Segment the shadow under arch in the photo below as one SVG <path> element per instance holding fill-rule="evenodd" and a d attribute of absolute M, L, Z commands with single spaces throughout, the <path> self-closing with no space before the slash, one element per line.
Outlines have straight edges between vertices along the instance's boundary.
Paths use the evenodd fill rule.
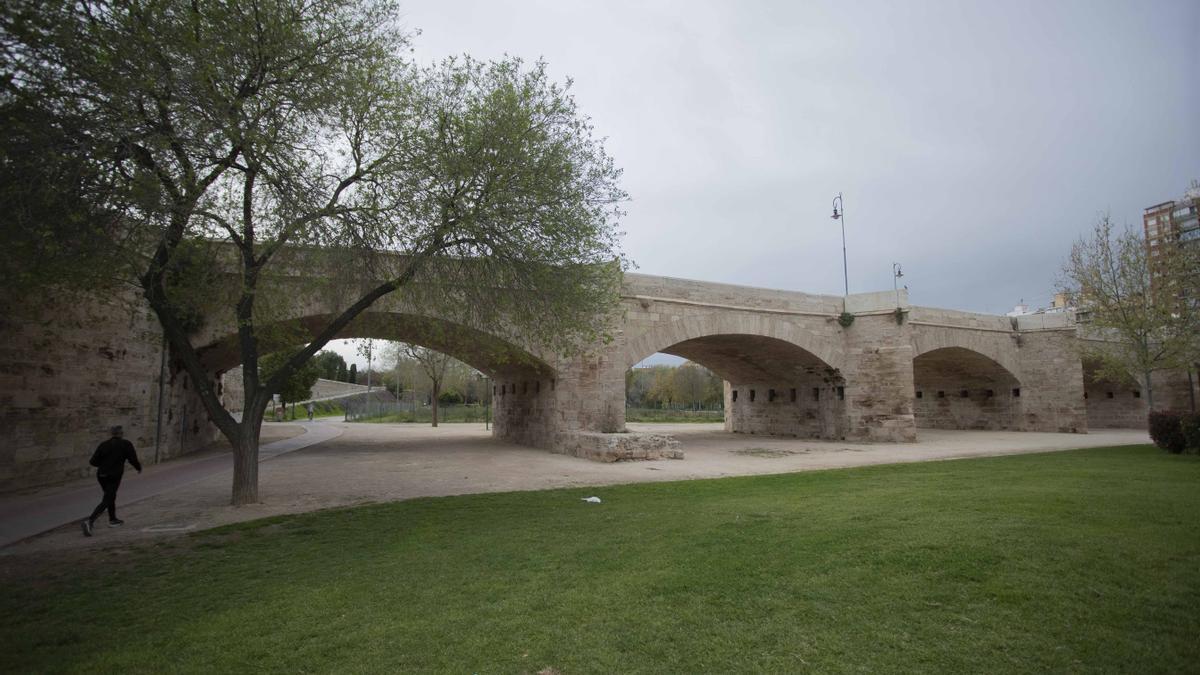
<path fill-rule="evenodd" d="M 725 430 L 736 433 L 833 439 L 842 438 L 845 433 L 844 381 L 840 371 L 810 351 L 792 342 L 775 337 L 740 333 L 723 333 L 691 338 L 658 348 L 658 352 L 682 357 L 707 368 L 725 381 Z"/>
<path fill-rule="evenodd" d="M 811 357 L 833 369 L 840 369 L 842 364 L 840 356 L 834 348 L 793 323 L 767 317 L 748 317 L 718 315 L 678 319 L 659 325 L 641 334 L 630 337 L 624 352 L 624 369 L 629 369 L 655 353 L 675 354 L 682 344 L 684 350 L 694 345 L 716 344 L 725 337 L 744 342 L 748 339 L 761 339 L 760 345 L 773 346 L 781 344 L 796 348 L 793 354 L 804 354 L 806 360 Z"/>
<path fill-rule="evenodd" d="M 1097 360 L 1084 358 L 1082 362 L 1084 392 L 1086 416 L 1089 429 L 1114 428 L 1145 429 L 1147 424 L 1148 405 L 1143 397 L 1141 384 L 1127 372 L 1119 378 L 1106 377 L 1099 372 L 1101 365 Z"/>
<path fill-rule="evenodd" d="M 517 377 L 554 378 L 556 371 L 546 361 L 511 341 L 477 329 L 436 317 L 398 312 L 367 312 L 357 318 L 336 335 L 334 339 L 371 338 L 409 343 L 429 348 L 448 355 L 495 379 Z M 260 355 L 310 341 L 317 331 L 333 319 L 327 315 L 313 315 L 264 327 L 260 341 Z M 198 350 L 202 361 L 213 373 L 222 373 L 240 364 L 241 356 L 236 335 L 231 333 Z"/>
<path fill-rule="evenodd" d="M 841 379 L 837 371 L 814 354 L 794 344 L 777 338 L 744 334 L 718 334 L 686 340 L 663 348 L 659 352 L 681 357 L 705 367 L 729 383 L 783 382 L 815 376 L 832 381 Z"/>
<path fill-rule="evenodd" d="M 1016 375 L 991 357 L 964 347 L 951 346 L 934 349 L 921 353 L 913 359 L 914 391 L 914 414 L 918 428 L 929 428 L 963 430 L 1012 430 L 1021 428 L 1021 384 Z"/>

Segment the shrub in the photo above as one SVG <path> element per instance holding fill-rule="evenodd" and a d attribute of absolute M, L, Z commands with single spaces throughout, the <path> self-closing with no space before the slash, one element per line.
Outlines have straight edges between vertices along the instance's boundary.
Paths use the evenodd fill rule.
<path fill-rule="evenodd" d="M 1154 443 L 1160 448 L 1176 454 L 1181 453 L 1186 445 L 1181 423 L 1182 414 L 1176 412 L 1166 411 L 1154 411 L 1149 414 L 1148 421 L 1149 433 Z"/>
<path fill-rule="evenodd" d="M 1180 425 L 1185 447 L 1191 451 L 1200 452 L 1200 414 L 1192 413 L 1182 416 Z"/>

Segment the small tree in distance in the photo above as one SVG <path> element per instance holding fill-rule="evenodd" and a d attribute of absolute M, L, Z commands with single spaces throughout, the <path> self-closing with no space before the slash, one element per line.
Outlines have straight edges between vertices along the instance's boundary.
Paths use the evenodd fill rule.
<path fill-rule="evenodd" d="M 311 360 L 295 371 L 288 378 L 278 392 L 282 403 L 286 407 L 289 403 L 293 405 L 297 402 L 307 400 L 312 397 L 312 388 L 320 377 L 319 367 L 317 363 Z M 263 371 L 262 376 L 268 378 L 285 363 L 288 357 L 287 351 L 265 355 L 260 361 L 260 367 Z"/>
<path fill-rule="evenodd" d="M 430 383 L 431 387 L 431 400 L 432 426 L 437 428 L 439 420 L 439 402 L 442 385 L 446 376 L 448 366 L 453 361 L 452 357 L 438 351 L 419 346 L 409 344 L 404 346 L 404 353 L 411 359 L 417 362 Z"/>
<path fill-rule="evenodd" d="M 346 366 L 344 359 L 341 355 L 333 351 L 327 350 L 323 350 L 314 357 L 314 361 L 317 365 L 321 378 L 329 380 L 340 380 L 339 373 L 344 374 Z"/>

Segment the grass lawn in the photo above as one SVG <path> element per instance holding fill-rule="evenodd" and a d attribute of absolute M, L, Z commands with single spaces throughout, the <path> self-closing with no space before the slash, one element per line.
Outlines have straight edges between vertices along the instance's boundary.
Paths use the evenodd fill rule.
<path fill-rule="evenodd" d="M 94 553 L 9 576 L 0 604 L 0 672 L 312 672 L 599 673 L 860 671 L 961 672 L 1099 671 L 1180 672 L 1200 670 L 1200 458 L 1133 447 L 713 480 L 426 499 L 256 521 L 136 550 Z M 603 497 L 603 505 L 580 502 L 589 493 Z"/>

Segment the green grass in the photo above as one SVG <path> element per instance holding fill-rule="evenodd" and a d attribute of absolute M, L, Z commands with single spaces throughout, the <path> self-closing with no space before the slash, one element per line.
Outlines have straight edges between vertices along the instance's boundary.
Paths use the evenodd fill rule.
<path fill-rule="evenodd" d="M 337 417 L 344 417 L 345 411 L 339 402 L 319 401 L 314 403 L 314 418 Z M 307 420 L 307 409 L 301 404 L 288 404 L 281 421 Z M 269 407 L 263 421 L 270 422 L 274 421 Z"/>
<path fill-rule="evenodd" d="M 724 421 L 724 412 L 720 410 L 702 410 L 698 411 L 642 408 L 626 408 L 626 422 L 655 423 L 720 423 Z"/>
<path fill-rule="evenodd" d="M 0 595 L 0 672 L 381 672 L 534 673 L 549 667 L 562 673 L 855 671 L 862 672 L 1196 672 L 1200 663 L 1200 458 L 1134 447 L 714 480 L 425 499 L 265 520 L 202 533 L 174 544 L 95 556 L 55 575 L 42 567 Z M 589 493 L 603 497 L 603 505 L 581 503 Z"/>

